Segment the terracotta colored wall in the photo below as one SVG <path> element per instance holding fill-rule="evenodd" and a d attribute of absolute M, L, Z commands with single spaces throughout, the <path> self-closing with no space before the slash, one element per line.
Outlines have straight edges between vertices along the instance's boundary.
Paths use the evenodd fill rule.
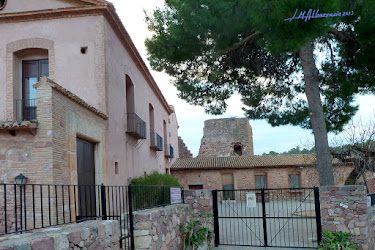
<path fill-rule="evenodd" d="M 240 169 L 212 170 L 172 170 L 172 175 L 178 178 L 179 181 L 183 187 L 187 189 L 189 185 L 196 185 L 203 184 L 203 189 L 222 189 L 222 175 L 224 174 L 233 173 L 234 177 L 234 185 L 235 189 L 255 189 L 255 175 L 260 174 L 267 174 L 267 180 L 268 188 L 289 188 L 289 182 L 288 175 L 296 173 L 301 175 L 301 187 L 310 187 L 319 186 L 319 181 L 317 169 L 314 167 L 285 167 L 265 168 L 257 167 L 259 168 Z M 352 168 L 351 166 L 334 166 L 334 171 L 335 183 L 338 185 L 342 185 L 351 172 Z"/>
<path fill-rule="evenodd" d="M 14 118 L 7 115 L 7 110 L 13 110 L 13 95 L 12 91 L 14 82 L 10 81 L 18 72 L 14 73 L 11 65 L 14 50 L 43 45 L 43 40 L 49 41 L 48 47 L 50 47 L 49 56 L 50 77 L 64 87 L 77 95 L 95 107 L 105 111 L 104 70 L 103 53 L 99 53 L 104 43 L 103 36 L 100 32 L 100 25 L 103 18 L 98 16 L 87 17 L 59 19 L 55 20 L 0 24 L 0 34 L 12 34 L 8 36 L 2 36 L 0 40 L 0 82 L 0 88 L 4 90 L 0 92 L 0 121 L 11 120 Z M 84 46 L 88 47 L 87 54 L 81 54 L 80 48 Z M 40 41 L 33 42 L 37 37 Z"/>
<path fill-rule="evenodd" d="M 167 111 L 149 85 L 139 69 L 107 22 L 105 20 L 105 48 L 107 71 L 108 71 L 106 80 L 108 88 L 109 123 L 108 144 L 107 152 L 108 156 L 108 172 L 107 180 L 112 183 L 123 184 L 127 183 L 127 178 L 139 176 L 154 171 L 165 173 L 165 168 L 170 165 L 170 160 L 164 157 L 164 152 L 154 150 L 150 148 L 150 135 L 149 104 L 151 103 L 154 109 L 155 130 L 165 141 L 163 130 L 163 121 L 167 122 L 167 140 L 169 145 L 171 143 L 175 151 L 175 158 L 178 157 L 177 126 L 177 120 L 174 114 L 169 117 Z M 130 77 L 134 86 L 135 111 L 137 115 L 146 122 L 147 140 L 136 140 L 131 136 L 126 134 L 126 91 L 125 78 L 127 74 Z M 119 174 L 116 175 L 114 169 L 114 162 L 119 162 Z M 171 137 L 168 136 L 170 131 Z"/>
<path fill-rule="evenodd" d="M 13 120 L 13 100 L 17 95 L 14 90 L 14 86 L 19 80 L 17 66 L 22 58 L 16 55 L 17 51 L 27 48 L 42 48 L 48 51 L 50 78 L 88 103 L 109 116 L 108 125 L 95 135 L 95 129 L 85 130 L 90 132 L 88 138 L 94 141 L 103 143 L 100 157 L 106 161 L 102 165 L 103 175 L 107 174 L 106 179 L 101 178 L 97 179 L 97 183 L 106 182 L 120 185 L 126 184 L 128 177 L 142 176 L 144 172 L 149 173 L 155 170 L 164 173 L 166 168 L 175 160 L 164 157 L 164 152 L 156 152 L 150 149 L 150 142 L 148 106 L 151 102 L 155 110 L 155 124 L 156 132 L 173 145 L 175 158 L 178 158 L 177 121 L 175 114 L 169 115 L 126 50 L 121 42 L 103 16 L 88 16 L 85 17 L 15 23 L 0 24 L 0 34 L 12 34 L 0 38 L 0 88 L 5 91 L 0 91 L 0 121 Z M 130 76 L 133 82 L 135 90 L 135 111 L 147 124 L 147 140 L 137 140 L 126 134 L 126 104 L 125 77 L 126 73 Z M 79 129 L 72 129 L 67 143 L 55 144 L 60 147 L 55 163 L 62 166 L 67 158 L 70 164 L 74 170 L 75 150 L 74 133 L 79 133 Z M 37 150 L 29 140 L 30 136 L 25 134 L 23 138 L 19 137 L 10 139 L 15 147 L 20 144 L 29 151 Z M 44 8 L 58 8 L 49 4 L 56 1 L 48 0 L 39 1 L 33 0 L 25 4 L 25 8 L 40 6 Z M 78 128 L 80 123 L 80 114 L 74 115 L 71 111 L 67 119 Z M 58 172 L 65 180 L 75 173 L 65 170 Z M 163 120 L 167 122 L 168 137 L 164 138 L 163 127 Z M 118 162 L 119 174 L 115 175 L 114 162 Z M 80 47 L 88 47 L 87 54 L 81 54 Z M 13 11 L 20 7 L 7 5 L 7 9 Z M 3 135 L 0 140 L 8 141 L 9 136 Z M 51 165 L 50 160 L 45 156 L 46 161 Z M 60 3 L 63 8 L 68 3 Z M 103 129 L 109 132 L 104 136 Z M 38 178 L 44 182 L 46 178 Z M 3 153 L 9 149 L 2 149 Z M 61 129 L 56 125 L 56 129 Z"/>

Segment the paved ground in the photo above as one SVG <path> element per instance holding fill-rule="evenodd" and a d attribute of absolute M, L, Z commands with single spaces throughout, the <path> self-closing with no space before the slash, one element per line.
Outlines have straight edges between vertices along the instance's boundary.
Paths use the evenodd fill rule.
<path fill-rule="evenodd" d="M 282 249 L 292 249 L 289 247 L 316 247 L 316 222 L 314 210 L 314 202 L 309 199 L 302 199 L 275 201 L 266 202 L 266 215 L 267 241 L 270 246 L 285 247 L 283 248 L 266 248 L 271 250 Z M 257 202 L 255 208 L 248 208 L 245 202 L 231 201 L 218 204 L 220 244 L 247 245 L 251 245 L 260 246 L 264 245 L 263 222 L 262 216 L 263 212 L 261 203 Z M 263 247 L 246 247 L 221 246 L 217 249 L 223 250 L 236 249 L 266 249 Z M 260 217 L 258 218 L 249 218 L 247 217 Z"/>

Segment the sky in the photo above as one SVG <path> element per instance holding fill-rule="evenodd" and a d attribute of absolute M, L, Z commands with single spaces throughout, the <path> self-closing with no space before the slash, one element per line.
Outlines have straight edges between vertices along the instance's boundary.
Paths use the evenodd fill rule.
<path fill-rule="evenodd" d="M 147 52 L 144 44 L 145 38 L 153 36 L 147 29 L 144 11 L 151 13 L 155 8 L 163 6 L 164 0 L 139 0 L 135 1 L 115 0 L 108 0 L 113 3 L 125 27 L 142 57 L 152 74 L 163 94 L 170 105 L 174 105 L 179 126 L 179 134 L 195 157 L 197 156 L 203 134 L 204 121 L 208 119 L 213 119 L 231 117 L 245 117 L 242 108 L 243 106 L 239 96 L 233 96 L 228 102 L 228 109 L 225 114 L 218 116 L 209 115 L 205 113 L 203 108 L 187 104 L 184 100 L 178 98 L 176 89 L 171 83 L 171 79 L 167 74 L 152 70 L 147 59 Z M 273 127 L 264 120 L 249 120 L 252 127 L 254 144 L 254 152 L 257 156 L 269 151 L 284 152 L 296 146 L 304 147 L 306 145 L 310 145 L 313 141 L 312 132 L 295 126 L 285 126 Z M 372 119 L 375 120 L 375 97 L 367 95 L 365 96 L 357 96 L 356 101 L 360 107 L 359 111 L 354 118 L 355 121 L 360 119 L 365 123 Z M 334 135 L 329 134 L 329 138 L 333 139 Z"/>

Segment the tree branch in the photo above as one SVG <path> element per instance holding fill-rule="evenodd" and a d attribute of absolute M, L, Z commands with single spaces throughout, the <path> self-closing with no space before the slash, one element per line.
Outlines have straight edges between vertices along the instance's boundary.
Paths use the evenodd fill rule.
<path fill-rule="evenodd" d="M 352 37 L 347 35 L 342 32 L 337 30 L 337 29 L 332 28 L 327 32 L 331 34 L 332 34 L 336 37 L 338 41 L 343 42 L 355 41 L 356 40 Z"/>

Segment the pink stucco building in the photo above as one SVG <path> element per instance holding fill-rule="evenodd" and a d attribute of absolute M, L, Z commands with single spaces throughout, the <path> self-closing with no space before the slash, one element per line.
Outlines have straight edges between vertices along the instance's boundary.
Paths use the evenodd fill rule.
<path fill-rule="evenodd" d="M 146 66 L 115 11 L 113 5 L 103 0 L 5 0 L 0 3 L 0 118 L 0 182 L 11 183 L 16 175 L 22 173 L 29 178 L 29 183 L 100 184 L 126 184 L 129 177 L 140 176 L 153 171 L 164 173 L 178 156 L 178 124 L 173 107 L 168 104 Z"/>

